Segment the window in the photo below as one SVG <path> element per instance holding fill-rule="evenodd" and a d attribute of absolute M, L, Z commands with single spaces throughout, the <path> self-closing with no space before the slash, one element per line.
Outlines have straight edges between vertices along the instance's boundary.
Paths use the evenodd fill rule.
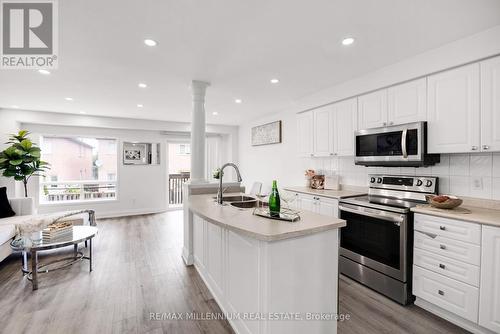
<path fill-rule="evenodd" d="M 116 200 L 116 179 L 118 162 L 117 153 L 117 143 L 116 139 L 92 138 L 43 136 L 41 140 L 41 159 L 50 163 L 50 169 L 45 173 L 45 177 L 40 184 L 41 188 L 40 195 L 40 202 L 45 203 L 75 201 Z"/>
<path fill-rule="evenodd" d="M 185 155 L 190 154 L 190 144 L 180 144 L 178 145 L 179 151 L 177 152 L 181 155 Z"/>

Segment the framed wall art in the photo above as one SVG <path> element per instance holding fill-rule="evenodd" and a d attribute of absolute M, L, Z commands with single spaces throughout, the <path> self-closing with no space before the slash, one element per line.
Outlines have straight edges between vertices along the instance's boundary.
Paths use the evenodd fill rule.
<path fill-rule="evenodd" d="M 257 146 L 273 144 L 281 143 L 282 139 L 282 132 L 281 120 L 261 125 L 253 127 L 251 133 L 251 138 L 252 146 Z"/>

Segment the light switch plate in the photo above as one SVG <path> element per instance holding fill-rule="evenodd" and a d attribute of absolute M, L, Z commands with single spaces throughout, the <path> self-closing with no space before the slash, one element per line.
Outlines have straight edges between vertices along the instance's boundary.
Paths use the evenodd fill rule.
<path fill-rule="evenodd" d="M 482 178 L 480 177 L 472 177 L 471 184 L 472 191 L 473 190 L 481 190 L 483 189 L 483 185 Z"/>

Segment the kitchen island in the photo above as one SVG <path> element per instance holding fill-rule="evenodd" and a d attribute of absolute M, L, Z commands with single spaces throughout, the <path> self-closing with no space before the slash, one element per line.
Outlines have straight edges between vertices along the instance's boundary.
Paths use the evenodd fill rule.
<path fill-rule="evenodd" d="M 345 226 L 345 221 L 305 211 L 300 213 L 301 219 L 297 222 L 276 221 L 253 215 L 253 209 L 240 209 L 227 205 L 220 205 L 214 201 L 213 195 L 193 195 L 188 198 L 189 209 L 193 215 L 193 243 L 194 265 L 227 317 L 236 333 L 336 333 L 337 324 L 336 319 L 338 308 L 338 264 L 339 228 Z"/>

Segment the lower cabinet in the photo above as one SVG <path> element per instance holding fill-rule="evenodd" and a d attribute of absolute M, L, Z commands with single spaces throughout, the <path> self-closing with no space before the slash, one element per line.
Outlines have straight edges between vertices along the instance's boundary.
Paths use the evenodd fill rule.
<path fill-rule="evenodd" d="M 417 298 L 416 304 L 474 333 L 500 333 L 500 227 L 494 227 L 451 219 L 415 214 L 414 230 L 413 293 Z"/>
<path fill-rule="evenodd" d="M 482 246 L 480 294 L 479 317 L 479 324 L 484 327 L 500 334 L 500 228 L 487 226 L 483 226 L 482 231 Z"/>
<path fill-rule="evenodd" d="M 296 199 L 294 204 L 294 208 L 298 210 L 305 210 L 314 212 L 319 214 L 328 216 L 338 218 L 338 200 L 336 199 L 319 196 L 312 195 L 300 193 L 296 193 Z"/>
<path fill-rule="evenodd" d="M 249 237 L 205 220 L 194 214 L 193 229 L 194 265 L 222 310 L 228 316 L 228 320 L 236 333 L 243 334 L 266 334 L 337 333 L 337 323 L 335 318 L 328 319 L 314 318 L 309 320 L 295 321 L 279 318 L 283 314 L 299 314 L 305 317 L 310 313 L 316 316 L 321 314 L 336 315 L 338 310 L 338 262 L 339 230 L 336 229 L 289 239 L 273 241 L 264 241 Z"/>

